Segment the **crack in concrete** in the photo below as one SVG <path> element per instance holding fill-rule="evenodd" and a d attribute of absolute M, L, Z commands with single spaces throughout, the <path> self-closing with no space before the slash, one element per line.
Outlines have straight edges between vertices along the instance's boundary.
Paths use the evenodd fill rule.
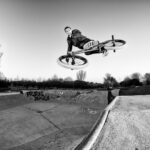
<path fill-rule="evenodd" d="M 45 111 L 52 110 L 54 108 L 58 107 L 56 106 L 51 109 L 48 109 L 43 111 L 40 111 L 40 109 L 38 113 L 38 110 L 35 110 L 27 107 L 23 106 L 24 108 L 30 110 L 39 114 L 41 115 L 39 116 L 41 116 L 51 124 L 63 134 L 65 134 L 63 135 L 67 138 L 65 139 L 69 139 L 67 140 L 71 142 L 73 141 L 69 138 L 67 137 L 69 136 L 68 133 L 64 132 L 60 127 L 50 120 L 43 114 L 41 113 L 47 112 Z"/>
<path fill-rule="evenodd" d="M 41 113 L 46 112 L 53 109 L 54 108 L 58 107 L 56 106 L 54 107 L 49 109 L 43 110 L 37 110 L 24 106 L 23 107 L 29 110 L 33 111 L 37 113 Z"/>
<path fill-rule="evenodd" d="M 56 128 L 59 130 L 63 130 L 62 129 L 50 120 L 44 115 L 41 113 L 39 114 L 45 119 Z"/>
<path fill-rule="evenodd" d="M 71 137 L 70 136 L 67 132 L 64 132 L 60 127 L 50 120 L 45 116 L 41 113 L 39 114 L 45 119 L 56 128 L 67 138 L 65 139 L 69 139 L 67 140 L 70 141 L 72 144 L 72 140 L 69 138 L 67 137 Z"/>

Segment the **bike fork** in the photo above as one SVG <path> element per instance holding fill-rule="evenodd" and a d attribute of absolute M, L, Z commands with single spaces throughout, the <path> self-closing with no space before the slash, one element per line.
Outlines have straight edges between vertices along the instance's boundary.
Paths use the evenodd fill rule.
<path fill-rule="evenodd" d="M 112 35 L 112 41 L 114 48 L 115 46 L 115 42 L 114 35 Z M 113 51 L 114 52 L 116 52 L 115 48 Z"/>
<path fill-rule="evenodd" d="M 75 63 L 75 57 L 74 56 L 70 57 L 71 59 L 71 64 L 74 65 Z M 66 60 L 67 63 L 69 63 L 69 57 L 67 57 Z"/>
<path fill-rule="evenodd" d="M 74 65 L 75 63 L 75 57 L 72 57 L 72 61 L 71 64 Z"/>
<path fill-rule="evenodd" d="M 103 52 L 102 53 L 104 52 L 103 47 L 105 50 L 103 43 L 98 42 L 98 48 L 99 52 Z"/>

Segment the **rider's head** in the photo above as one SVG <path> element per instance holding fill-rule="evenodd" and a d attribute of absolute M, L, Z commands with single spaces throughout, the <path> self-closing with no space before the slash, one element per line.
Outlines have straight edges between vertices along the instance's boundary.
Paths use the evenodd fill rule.
<path fill-rule="evenodd" d="M 67 35 L 71 35 L 72 31 L 71 27 L 67 26 L 64 28 L 64 30 Z"/>

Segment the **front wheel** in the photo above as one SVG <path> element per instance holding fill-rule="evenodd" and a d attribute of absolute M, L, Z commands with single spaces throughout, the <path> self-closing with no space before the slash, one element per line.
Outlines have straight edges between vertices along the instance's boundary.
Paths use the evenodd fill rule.
<path fill-rule="evenodd" d="M 123 40 L 119 39 L 112 39 L 114 40 L 109 40 L 104 42 L 103 45 L 104 43 L 104 48 L 110 50 L 119 49 L 127 43 Z"/>
<path fill-rule="evenodd" d="M 76 55 L 74 56 L 63 55 L 59 57 L 57 61 L 58 64 L 63 67 L 74 70 L 76 69 L 80 69 L 85 68 L 88 64 L 88 62 L 86 58 Z"/>

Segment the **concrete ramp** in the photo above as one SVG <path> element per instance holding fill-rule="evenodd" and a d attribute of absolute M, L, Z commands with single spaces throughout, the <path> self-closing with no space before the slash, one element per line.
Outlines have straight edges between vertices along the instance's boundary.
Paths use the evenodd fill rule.
<path fill-rule="evenodd" d="M 32 110 L 28 109 L 24 107 L 17 107 L 9 109 L 1 111 L 0 112 L 0 148 L 1 150 L 6 149 L 24 144 L 25 143 L 35 140 L 43 136 L 54 132 L 58 130 L 38 113 Z M 25 107 L 29 107 L 29 105 L 28 105 Z"/>
<path fill-rule="evenodd" d="M 103 113 L 97 121 L 90 133 L 84 138 L 80 144 L 75 144 L 71 147 L 68 149 L 83 150 L 149 150 L 150 148 L 150 95 L 145 95 L 147 96 L 120 96 L 115 99 L 104 111 Z"/>

